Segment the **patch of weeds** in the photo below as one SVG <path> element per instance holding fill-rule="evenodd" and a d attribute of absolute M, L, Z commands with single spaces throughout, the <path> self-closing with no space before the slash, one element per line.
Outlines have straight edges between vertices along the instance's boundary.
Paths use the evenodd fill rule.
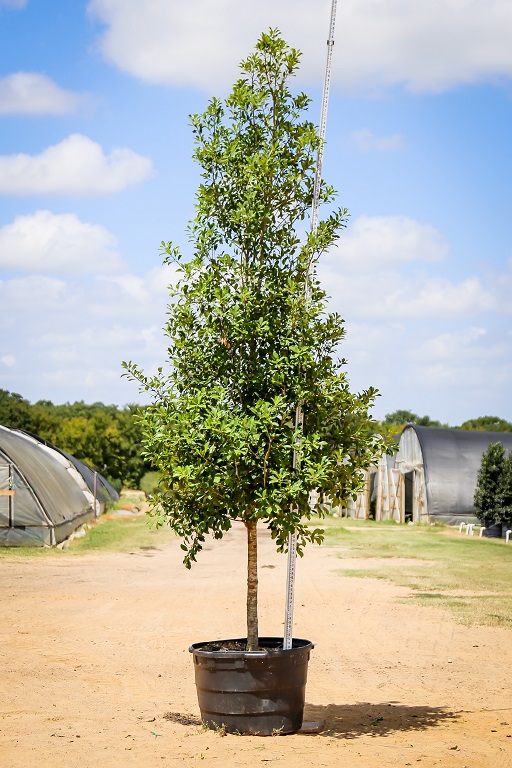
<path fill-rule="evenodd" d="M 184 714 L 173 712 L 168 712 L 163 715 L 163 719 L 173 722 L 181 724 L 187 726 L 200 726 L 205 724 L 199 718 L 192 715 Z"/>
<path fill-rule="evenodd" d="M 226 726 L 223 724 L 220 725 L 216 723 L 212 722 L 211 724 L 205 721 L 202 721 L 202 730 L 206 731 L 207 730 L 215 731 L 218 736 L 225 737 L 227 734 Z"/>
<path fill-rule="evenodd" d="M 442 593 L 432 593 L 419 592 L 413 596 L 419 599 L 443 599 L 447 596 Z"/>
<path fill-rule="evenodd" d="M 406 601 L 412 600 L 420 605 L 431 604 L 435 601 L 436 606 L 450 611 L 460 623 L 469 626 L 478 625 L 512 627 L 512 597 L 508 595 L 482 594 L 460 596 L 438 593 L 413 593 Z"/>

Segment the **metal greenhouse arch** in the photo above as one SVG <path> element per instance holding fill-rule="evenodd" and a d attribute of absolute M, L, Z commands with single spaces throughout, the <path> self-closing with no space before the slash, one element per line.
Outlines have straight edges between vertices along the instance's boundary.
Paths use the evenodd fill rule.
<path fill-rule="evenodd" d="M 52 546 L 60 543 L 85 522 L 101 514 L 107 501 L 118 499 L 117 492 L 102 476 L 72 456 L 61 451 L 45 441 L 21 430 L 0 426 L 0 546 Z"/>

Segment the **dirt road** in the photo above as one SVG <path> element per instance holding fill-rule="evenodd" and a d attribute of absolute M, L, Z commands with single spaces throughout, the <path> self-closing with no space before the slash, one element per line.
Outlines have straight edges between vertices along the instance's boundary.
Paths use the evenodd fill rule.
<path fill-rule="evenodd" d="M 312 546 L 298 565 L 294 634 L 315 641 L 309 669 L 306 719 L 322 721 L 321 733 L 260 738 L 221 735 L 163 718 L 169 712 L 198 717 L 189 644 L 196 641 L 244 635 L 245 533 L 239 528 L 204 551 L 190 573 L 182 565 L 178 541 L 161 549 L 115 554 L 3 560 L 0 565 L 0 765 L 4 768 L 152 768 L 156 766 L 263 766 L 271 764 L 284 768 L 339 767 L 440 766 L 451 768 L 504 768 L 512 766 L 512 633 L 506 629 L 460 627 L 438 609 L 407 604 L 408 590 L 373 580 L 339 577 L 335 548 Z M 260 539 L 260 634 L 281 635 L 282 631 L 286 557 L 275 554 L 269 538 Z"/>

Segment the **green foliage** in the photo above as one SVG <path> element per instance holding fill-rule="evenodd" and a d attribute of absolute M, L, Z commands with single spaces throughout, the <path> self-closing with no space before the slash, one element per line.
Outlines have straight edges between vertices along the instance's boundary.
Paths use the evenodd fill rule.
<path fill-rule="evenodd" d="M 400 409 L 392 413 L 386 415 L 383 422 L 380 424 L 377 423 L 377 429 L 383 434 L 387 435 L 400 433 L 407 424 L 414 424 L 419 426 L 442 427 L 448 427 L 448 425 L 432 419 L 428 416 L 420 416 L 408 410 Z"/>
<path fill-rule="evenodd" d="M 117 492 L 119 495 L 123 487 L 122 479 L 118 478 L 109 477 L 109 481 L 112 486 Z"/>
<path fill-rule="evenodd" d="M 489 519 L 497 519 L 499 506 L 500 489 L 504 467 L 505 457 L 505 450 L 500 442 L 490 444 L 487 450 L 483 453 L 480 468 L 478 474 L 477 483 L 474 498 L 474 503 L 475 515 L 482 521 Z"/>
<path fill-rule="evenodd" d="M 340 316 L 326 311 L 326 295 L 315 276 L 319 256 L 334 244 L 346 222 L 347 210 L 338 209 L 320 223 L 316 235 L 299 228 L 311 209 L 318 138 L 314 125 L 303 117 L 310 100 L 305 94 L 292 95 L 288 81 L 298 68 L 299 54 L 271 30 L 258 41 L 255 52 L 241 65 L 242 75 L 225 102 L 213 98 L 205 112 L 191 117 L 195 143 L 194 157 L 202 169 L 202 182 L 197 193 L 196 216 L 188 230 L 195 251 L 191 260 L 184 262 L 173 243 L 162 244 L 167 261 L 178 263 L 179 282 L 171 294 L 166 328 L 170 373 L 148 377 L 133 363 L 126 364 L 127 371 L 154 399 L 143 415 L 145 454 L 161 474 L 161 489 L 154 512 L 158 524 L 168 523 L 183 539 L 186 566 L 190 567 L 209 532 L 220 539 L 234 521 L 264 521 L 281 552 L 286 547 L 290 531 L 297 532 L 299 554 L 307 541 L 320 541 L 322 532 L 304 524 L 311 515 L 308 493 L 316 488 L 339 503 L 361 488 L 361 471 L 373 461 L 381 446 L 371 435 L 368 410 L 376 394 L 374 388 L 357 395 L 351 393 L 336 350 L 345 333 Z M 295 427 L 295 410 L 298 402 L 303 402 L 304 426 Z M 334 190 L 322 184 L 321 202 L 332 203 Z M 301 471 L 292 468 L 292 453 L 300 445 Z"/>
<path fill-rule="evenodd" d="M 137 418 L 140 408 L 135 405 L 128 405 L 122 408 L 97 402 L 91 405 L 79 402 L 56 405 L 49 401 L 39 401 L 32 405 L 18 394 L 0 390 L 0 424 L 30 432 L 66 451 L 106 476 L 117 490 L 124 486 L 137 488 L 142 477 L 151 467 L 142 457 L 142 432 Z"/>
<path fill-rule="evenodd" d="M 512 524 L 512 452 L 503 461 L 502 471 L 497 496 L 497 517 L 502 523 Z"/>
<path fill-rule="evenodd" d="M 399 409 L 394 412 L 386 415 L 382 422 L 375 422 L 375 430 L 384 435 L 396 434 L 400 433 L 407 424 L 414 424 L 420 426 L 424 426 L 449 428 L 449 425 L 433 419 L 428 416 L 420 416 L 409 410 Z M 498 432 L 512 432 L 512 423 L 496 416 L 484 416 L 465 421 L 458 429 L 467 430 L 489 431 Z"/>
<path fill-rule="evenodd" d="M 32 431 L 33 427 L 33 423 L 30 403 L 17 393 L 11 393 L 6 390 L 0 389 L 0 424 L 8 427 Z"/>
<path fill-rule="evenodd" d="M 154 471 L 150 471 L 145 473 L 141 479 L 139 486 L 140 488 L 148 497 L 157 493 L 160 479 L 160 474 Z"/>
<path fill-rule="evenodd" d="M 465 430 L 494 431 L 492 432 L 512 432 L 512 423 L 496 416 L 485 416 L 469 420 L 460 425 L 460 429 Z"/>
<path fill-rule="evenodd" d="M 98 403 L 88 405 L 82 402 L 55 406 L 47 402 L 37 402 L 34 407 L 34 416 L 35 432 L 41 437 L 50 441 L 107 476 L 109 480 L 118 481 L 125 486 L 137 488 L 142 476 L 150 467 L 141 457 L 141 445 L 142 437 L 140 425 L 136 417 L 140 409 L 134 405 L 128 405 L 121 409 L 115 406 Z"/>

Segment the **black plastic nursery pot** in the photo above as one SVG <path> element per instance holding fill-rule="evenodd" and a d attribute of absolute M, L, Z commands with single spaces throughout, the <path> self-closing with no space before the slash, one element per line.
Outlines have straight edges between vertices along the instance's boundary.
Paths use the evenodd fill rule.
<path fill-rule="evenodd" d="M 264 736 L 279 733 L 294 733 L 302 727 L 308 664 L 311 650 L 314 646 L 311 641 L 293 638 L 291 650 L 283 650 L 283 638 L 264 637 L 259 639 L 261 650 L 256 651 L 236 650 L 215 650 L 224 646 L 245 645 L 246 639 L 196 643 L 189 648 L 193 656 L 197 692 L 202 721 L 212 728 L 224 728 L 226 732 Z"/>

